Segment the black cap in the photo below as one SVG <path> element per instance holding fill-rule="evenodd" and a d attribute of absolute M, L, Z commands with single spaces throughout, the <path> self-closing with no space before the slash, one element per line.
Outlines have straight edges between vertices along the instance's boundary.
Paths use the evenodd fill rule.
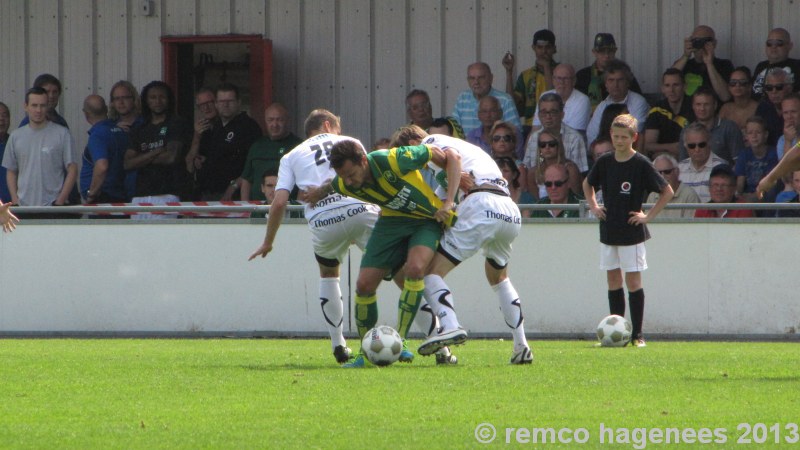
<path fill-rule="evenodd" d="M 547 45 L 545 44 L 555 45 L 555 36 L 553 32 L 547 29 L 543 29 L 536 32 L 533 36 L 533 45 Z"/>
<path fill-rule="evenodd" d="M 616 49 L 617 47 L 615 40 L 612 34 L 608 33 L 597 33 L 594 39 L 593 49 L 597 50 L 605 48 L 608 49 Z"/>

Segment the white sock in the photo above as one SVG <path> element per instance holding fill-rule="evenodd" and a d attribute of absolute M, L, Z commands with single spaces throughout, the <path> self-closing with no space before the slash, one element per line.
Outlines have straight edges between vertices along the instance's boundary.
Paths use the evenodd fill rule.
<path fill-rule="evenodd" d="M 331 339 L 332 348 L 341 345 L 347 345 L 343 333 L 343 303 L 341 297 L 341 290 L 339 284 L 339 277 L 334 278 L 320 278 L 320 298 L 322 311 Z"/>
<path fill-rule="evenodd" d="M 425 288 L 424 293 L 425 299 L 439 320 L 440 325 L 443 329 L 448 330 L 454 329 L 460 327 L 454 308 L 454 303 L 452 294 L 449 288 L 441 277 L 437 275 L 431 274 L 424 277 Z"/>
<path fill-rule="evenodd" d="M 427 301 L 423 301 L 414 320 L 416 326 L 426 337 L 431 335 L 436 332 L 440 325 L 436 315 L 430 306 Z"/>
<path fill-rule="evenodd" d="M 505 280 L 492 287 L 498 297 L 499 304 L 506 323 L 512 331 L 515 350 L 519 350 L 524 347 L 528 347 L 524 329 L 524 323 L 519 296 L 508 277 Z"/>

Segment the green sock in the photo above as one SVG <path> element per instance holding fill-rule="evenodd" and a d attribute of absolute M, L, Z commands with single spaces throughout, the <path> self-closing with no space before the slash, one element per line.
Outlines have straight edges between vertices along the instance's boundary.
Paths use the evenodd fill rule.
<path fill-rule="evenodd" d="M 355 317 L 359 338 L 363 338 L 366 333 L 376 325 L 378 316 L 377 299 L 375 293 L 365 296 L 356 293 L 355 304 Z"/>
<path fill-rule="evenodd" d="M 405 340 L 416 315 L 423 296 L 424 286 L 424 281 L 421 279 L 410 279 L 406 278 L 404 281 L 404 287 L 401 293 L 398 306 L 398 324 L 397 331 L 404 340 Z"/>

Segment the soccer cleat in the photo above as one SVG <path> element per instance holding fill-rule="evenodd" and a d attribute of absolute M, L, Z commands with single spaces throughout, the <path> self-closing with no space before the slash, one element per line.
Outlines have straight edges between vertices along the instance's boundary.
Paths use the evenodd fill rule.
<path fill-rule="evenodd" d="M 643 337 L 638 337 L 640 338 L 633 339 L 632 342 L 633 346 L 640 348 L 646 347 L 646 343 Z"/>
<path fill-rule="evenodd" d="M 445 346 L 456 345 L 463 344 L 467 339 L 467 332 L 462 328 L 454 328 L 456 329 L 438 332 L 427 339 L 418 349 L 418 353 L 424 356 L 428 356 L 435 353 Z"/>
<path fill-rule="evenodd" d="M 511 364 L 519 365 L 526 364 L 531 364 L 533 360 L 532 352 L 529 347 L 524 347 L 523 349 L 514 352 L 510 361 Z"/>
<path fill-rule="evenodd" d="M 409 363 L 413 362 L 414 356 L 414 354 L 408 349 L 407 344 L 405 340 L 403 340 L 403 347 L 400 354 L 399 358 L 399 362 L 408 363 Z"/>
<path fill-rule="evenodd" d="M 452 354 L 449 348 L 445 346 L 436 352 L 435 356 L 437 365 L 455 365 L 459 362 L 456 356 Z"/>
<path fill-rule="evenodd" d="M 364 356 L 359 352 L 353 359 L 346 363 L 341 366 L 343 368 L 362 368 L 366 367 L 366 361 Z"/>
<path fill-rule="evenodd" d="M 347 363 L 352 357 L 352 353 L 351 349 L 343 345 L 338 345 L 333 349 L 333 354 L 336 360 L 339 364 Z"/>

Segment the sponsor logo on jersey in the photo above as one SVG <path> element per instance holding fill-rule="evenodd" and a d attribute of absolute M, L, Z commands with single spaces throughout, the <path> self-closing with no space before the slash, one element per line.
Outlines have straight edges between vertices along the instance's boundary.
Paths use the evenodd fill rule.
<path fill-rule="evenodd" d="M 163 135 L 162 136 L 167 134 L 168 127 L 166 126 L 165 126 L 161 128 L 159 132 L 159 135 Z"/>
<path fill-rule="evenodd" d="M 388 170 L 383 173 L 383 177 L 388 181 L 391 183 L 393 183 L 397 181 L 397 177 L 394 172 Z"/>
<path fill-rule="evenodd" d="M 627 181 L 626 181 L 621 184 L 621 193 L 624 194 L 629 194 L 631 189 L 631 183 Z"/>
<path fill-rule="evenodd" d="M 415 202 L 409 201 L 411 192 L 407 186 L 404 186 L 398 193 L 390 202 L 386 204 L 386 208 L 394 210 L 402 211 L 404 206 L 411 211 L 415 210 L 417 205 Z"/>
<path fill-rule="evenodd" d="M 233 138 L 234 140 L 235 135 L 233 131 L 229 131 L 226 136 L 225 141 L 228 143 L 232 142 Z"/>
<path fill-rule="evenodd" d="M 327 226 L 342 222 L 347 218 L 343 215 L 338 215 L 328 218 L 322 219 L 318 219 L 313 221 L 313 225 L 318 228 Z"/>

